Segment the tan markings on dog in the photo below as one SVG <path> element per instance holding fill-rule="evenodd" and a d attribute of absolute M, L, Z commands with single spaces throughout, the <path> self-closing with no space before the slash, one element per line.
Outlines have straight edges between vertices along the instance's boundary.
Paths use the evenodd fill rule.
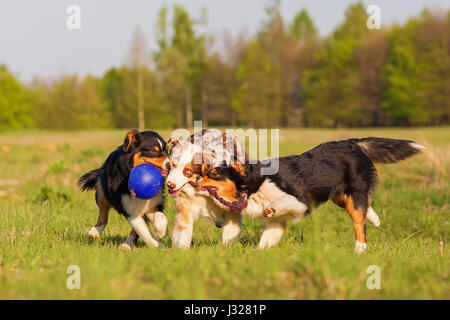
<path fill-rule="evenodd" d="M 97 203 L 99 210 L 99 214 L 97 222 L 95 226 L 98 227 L 102 226 L 107 224 L 108 220 L 108 214 L 111 207 L 111 205 L 106 199 L 104 196 L 103 192 L 100 185 L 97 185 Z"/>
<path fill-rule="evenodd" d="M 156 166 L 160 168 L 162 168 L 164 163 L 166 159 L 164 156 L 158 157 L 160 158 L 155 158 L 145 157 L 141 156 L 141 152 L 139 152 L 135 154 L 133 158 L 133 167 L 137 166 L 141 164 L 148 163 Z"/>
<path fill-rule="evenodd" d="M 364 150 L 368 150 L 366 151 L 370 150 L 370 143 L 368 143 L 364 141 L 356 143 L 359 145 L 357 146 L 359 146 Z"/>
<path fill-rule="evenodd" d="M 186 226 L 178 225 L 175 227 L 178 232 L 180 232 L 187 229 L 187 227 Z"/>
<path fill-rule="evenodd" d="M 201 174 L 202 176 L 206 176 L 209 170 L 210 166 L 211 165 L 207 164 L 204 160 L 201 165 Z"/>
<path fill-rule="evenodd" d="M 187 229 L 187 227 L 182 225 L 177 225 L 174 227 L 176 230 L 176 231 L 180 232 Z"/>
<path fill-rule="evenodd" d="M 202 153 L 202 163 L 200 164 L 195 164 L 194 161 L 199 158 L 198 154 L 194 155 L 192 160 L 190 163 L 186 164 L 183 170 L 183 175 L 187 177 L 188 178 L 195 178 L 198 176 L 206 176 L 208 171 L 210 167 L 208 163 L 205 161 L 205 157 Z"/>
<path fill-rule="evenodd" d="M 169 150 L 171 146 L 175 146 L 179 144 L 179 142 L 180 141 L 176 140 L 169 139 L 169 140 L 166 145 L 166 151 L 170 151 Z"/>
<path fill-rule="evenodd" d="M 160 148 L 157 146 L 156 147 L 155 145 L 154 150 L 158 152 L 160 151 Z"/>
<path fill-rule="evenodd" d="M 342 194 L 338 194 L 333 197 L 332 200 L 335 204 L 342 208 L 345 208 L 346 206 L 346 196 Z"/>
<path fill-rule="evenodd" d="M 354 228 L 355 230 L 356 240 L 360 242 L 361 243 L 365 243 L 366 241 L 366 236 L 365 219 L 366 221 L 365 212 L 360 208 L 356 209 L 354 205 L 354 203 L 352 197 L 345 195 L 344 194 L 343 198 L 345 202 L 345 208 L 349 214 L 353 221 Z"/>
<path fill-rule="evenodd" d="M 187 229 L 186 225 L 189 225 L 191 217 L 190 214 L 189 210 L 183 205 L 179 204 L 177 204 L 177 211 L 179 212 L 178 216 L 180 216 L 184 225 L 182 224 L 177 224 L 176 228 L 177 228 L 178 231 L 182 231 L 186 229 Z"/>
<path fill-rule="evenodd" d="M 191 162 L 191 168 L 193 168 L 193 172 L 199 175 L 206 176 L 210 167 L 210 159 L 203 153 L 198 153 L 194 154 L 193 159 Z M 201 158 L 202 160 L 201 164 L 196 164 L 193 162 Z"/>
<path fill-rule="evenodd" d="M 132 143 L 136 141 L 136 139 L 135 132 L 131 131 L 129 133 L 128 131 L 127 137 L 127 141 L 128 143 L 125 149 L 127 151 L 128 151 Z"/>
<path fill-rule="evenodd" d="M 211 179 L 208 177 L 204 177 L 201 181 L 200 185 L 205 186 L 216 187 L 217 189 L 216 191 L 219 196 L 227 200 L 228 201 L 237 201 L 236 194 L 237 196 L 237 190 L 235 185 L 231 180 L 227 179 L 224 181 L 220 181 Z"/>
<path fill-rule="evenodd" d="M 245 167 L 241 164 L 236 162 L 231 164 L 230 163 L 230 167 L 234 168 L 240 175 L 244 176 L 246 175 L 245 171 Z"/>
<path fill-rule="evenodd" d="M 226 145 L 227 140 L 227 136 L 226 132 L 222 132 L 222 137 L 223 147 L 227 146 Z"/>

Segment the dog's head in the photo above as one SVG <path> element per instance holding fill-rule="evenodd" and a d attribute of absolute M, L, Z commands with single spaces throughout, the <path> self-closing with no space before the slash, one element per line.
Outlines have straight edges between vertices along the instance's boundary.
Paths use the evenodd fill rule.
<path fill-rule="evenodd" d="M 246 177 L 245 168 L 242 164 L 236 163 L 228 165 L 224 165 L 210 169 L 205 176 L 202 176 L 196 183 L 199 189 L 204 189 L 209 190 L 210 194 L 215 193 L 217 198 L 221 198 L 230 203 L 235 202 L 240 202 L 245 195 L 246 187 Z M 223 204 L 218 202 L 221 206 L 225 206 Z"/>
<path fill-rule="evenodd" d="M 122 147 L 122 151 L 130 155 L 132 163 L 132 168 L 138 165 L 146 163 L 151 164 L 158 168 L 164 177 L 168 174 L 167 168 L 165 166 L 166 160 L 168 157 L 166 149 L 166 143 L 160 135 L 152 131 L 144 131 L 140 132 L 136 130 L 131 130 L 126 134 Z"/>
<path fill-rule="evenodd" d="M 235 161 L 244 161 L 247 156 L 245 152 L 236 139 L 232 136 L 226 133 L 216 129 L 204 129 L 193 134 L 185 141 L 178 139 L 170 139 L 168 145 L 174 144 L 170 152 L 170 172 L 168 176 L 167 183 L 169 189 L 169 193 L 175 194 L 187 185 L 191 185 L 195 187 L 198 180 L 207 175 L 208 171 L 214 167 L 224 163 L 228 164 Z"/>
<path fill-rule="evenodd" d="M 203 153 L 203 149 L 189 141 L 177 141 L 170 151 L 170 163 L 169 165 L 170 169 L 167 180 L 168 191 L 171 195 L 175 195 L 184 187 L 188 184 L 194 184 L 203 176 L 205 176 L 212 165 L 211 158 L 205 153 Z"/>

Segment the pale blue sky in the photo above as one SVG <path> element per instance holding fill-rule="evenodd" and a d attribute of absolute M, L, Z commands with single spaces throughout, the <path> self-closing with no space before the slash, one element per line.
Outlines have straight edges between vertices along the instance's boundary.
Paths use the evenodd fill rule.
<path fill-rule="evenodd" d="M 164 4 L 178 3 L 184 5 L 193 17 L 198 18 L 202 7 L 207 8 L 208 18 L 208 33 L 219 35 L 226 29 L 234 35 L 244 30 L 251 35 L 255 34 L 265 16 L 264 8 L 271 0 L 192 0 L 186 1 L 142 0 L 0 0 L 0 64 L 5 63 L 22 81 L 30 81 L 35 74 L 45 78 L 52 79 L 66 73 L 73 73 L 101 75 L 108 67 L 121 65 L 125 60 L 131 36 L 136 25 L 140 25 L 146 37 L 150 49 L 155 49 L 154 30 L 158 10 Z M 309 11 L 321 35 L 327 35 L 344 20 L 344 10 L 354 1 L 346 0 L 282 0 L 282 12 L 286 21 L 290 22 L 296 13 L 304 7 Z M 383 25 L 389 25 L 395 22 L 404 23 L 410 16 L 419 14 L 423 7 L 442 9 L 450 9 L 450 0 L 365 0 L 364 5 L 376 4 L 381 8 L 381 17 Z M 66 27 L 67 14 L 65 9 L 71 4 L 77 4 L 81 9 L 81 30 L 69 31 Z"/>

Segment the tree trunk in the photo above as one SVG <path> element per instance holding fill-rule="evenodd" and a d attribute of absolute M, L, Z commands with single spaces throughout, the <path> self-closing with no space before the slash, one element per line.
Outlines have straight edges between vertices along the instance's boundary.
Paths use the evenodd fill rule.
<path fill-rule="evenodd" d="M 236 112 L 232 109 L 230 109 L 230 126 L 232 127 L 236 127 L 237 125 Z"/>
<path fill-rule="evenodd" d="M 202 124 L 205 129 L 208 125 L 208 99 L 206 89 L 204 89 L 203 88 L 201 97 L 202 103 Z"/>
<path fill-rule="evenodd" d="M 138 114 L 138 127 L 139 131 L 143 131 L 145 128 L 145 122 L 144 107 L 143 86 L 143 80 L 142 67 L 139 65 L 137 69 L 137 94 Z"/>
<path fill-rule="evenodd" d="M 188 128 L 192 128 L 193 124 L 192 104 L 191 99 L 191 89 L 189 88 L 187 92 L 186 109 L 186 124 Z"/>

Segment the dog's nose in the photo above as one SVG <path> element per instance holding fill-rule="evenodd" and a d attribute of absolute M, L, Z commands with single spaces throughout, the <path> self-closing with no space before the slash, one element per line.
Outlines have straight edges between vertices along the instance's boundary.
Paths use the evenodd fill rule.
<path fill-rule="evenodd" d="M 177 186 L 173 183 L 169 181 L 168 180 L 167 185 L 170 189 L 175 189 L 176 187 Z"/>

